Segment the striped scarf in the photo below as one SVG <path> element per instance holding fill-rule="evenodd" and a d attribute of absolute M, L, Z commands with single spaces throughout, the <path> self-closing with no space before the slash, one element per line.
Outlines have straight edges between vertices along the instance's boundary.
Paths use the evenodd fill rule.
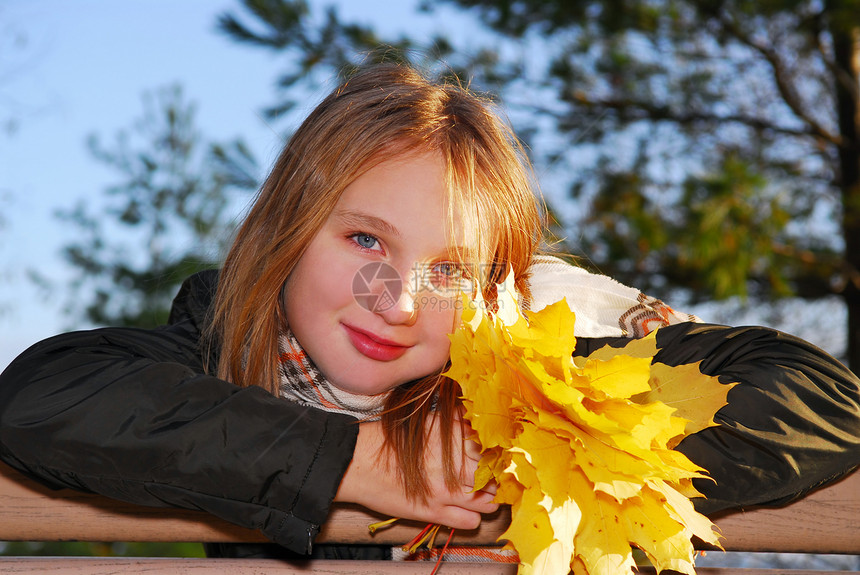
<path fill-rule="evenodd" d="M 338 389 L 330 383 L 313 363 L 292 333 L 288 331 L 279 335 L 279 353 L 280 379 L 279 394 L 281 398 L 327 411 L 348 414 L 358 419 L 370 421 L 379 419 L 388 392 L 371 396 L 354 394 Z"/>
<path fill-rule="evenodd" d="M 529 285 L 532 296 L 527 309 L 537 311 L 564 298 L 576 317 L 574 331 L 575 337 L 618 337 L 641 338 L 660 327 L 685 322 L 701 322 L 696 316 L 675 311 L 660 300 L 646 295 L 607 276 L 591 273 L 582 268 L 571 265 L 556 257 L 545 255 L 536 255 L 529 269 Z"/>

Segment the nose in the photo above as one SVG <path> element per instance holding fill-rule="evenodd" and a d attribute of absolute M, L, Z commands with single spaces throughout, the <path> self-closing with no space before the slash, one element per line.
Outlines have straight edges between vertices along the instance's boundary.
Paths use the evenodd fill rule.
<path fill-rule="evenodd" d="M 377 312 L 389 325 L 413 325 L 417 320 L 418 310 L 416 289 L 417 281 L 416 273 L 414 267 L 404 273 L 401 272 L 402 284 L 398 294 L 391 294 L 393 297 L 390 305 L 378 307 Z"/>

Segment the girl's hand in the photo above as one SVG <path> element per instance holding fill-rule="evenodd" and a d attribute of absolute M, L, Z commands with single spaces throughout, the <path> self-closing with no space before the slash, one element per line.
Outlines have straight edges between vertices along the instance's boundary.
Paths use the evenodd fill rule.
<path fill-rule="evenodd" d="M 457 438 L 454 443 L 457 448 L 462 444 L 465 451 L 464 465 L 460 470 L 461 488 L 450 492 L 444 482 L 441 454 L 441 443 L 437 422 L 431 430 L 425 450 L 425 466 L 430 492 L 426 502 L 408 499 L 398 476 L 394 454 L 384 446 L 383 430 L 379 422 L 360 423 L 358 438 L 353 458 L 336 494 L 335 501 L 356 503 L 385 515 L 431 523 L 439 523 L 456 529 L 474 529 L 480 524 L 482 513 L 491 513 L 499 507 L 493 500 L 493 487 L 473 493 L 474 475 L 480 456 L 477 445 L 471 441 L 460 442 Z M 453 461 L 460 462 L 460 453 L 455 451 Z M 456 425 L 458 436 L 460 426 Z"/>

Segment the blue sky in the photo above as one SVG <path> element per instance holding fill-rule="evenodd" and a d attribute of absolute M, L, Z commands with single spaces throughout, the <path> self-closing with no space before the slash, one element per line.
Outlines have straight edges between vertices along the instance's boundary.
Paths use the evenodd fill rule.
<path fill-rule="evenodd" d="M 98 133 L 109 143 L 117 130 L 128 127 L 142 112 L 142 93 L 181 81 L 189 98 L 197 101 L 200 128 L 213 138 L 243 134 L 262 157 L 274 144 L 275 136 L 254 113 L 271 95 L 275 66 L 266 55 L 235 46 L 214 32 L 215 15 L 232 3 L 207 0 L 127 0 L 120 2 L 101 0 L 18 0 L 0 5 L 3 41 L 0 65 L 0 117 L 17 121 L 16 130 L 0 134 L 0 209 L 6 224 L 0 231 L 0 274 L 0 303 L 5 304 L 0 320 L 0 367 L 29 344 L 61 330 L 69 323 L 61 315 L 56 302 L 44 301 L 23 272 L 31 267 L 58 281 L 68 274 L 58 252 L 71 231 L 52 216 L 54 209 L 71 206 L 78 198 L 96 198 L 115 176 L 90 156 L 84 143 L 89 134 Z"/>
<path fill-rule="evenodd" d="M 0 215 L 4 221 L 0 236 L 0 369 L 28 345 L 64 329 L 69 322 L 60 313 L 58 302 L 44 301 L 24 272 L 33 267 L 55 281 L 69 276 L 58 252 L 72 231 L 51 215 L 57 207 L 71 207 L 79 198 L 97 198 L 117 176 L 91 158 L 85 144 L 87 136 L 96 132 L 106 144 L 142 114 L 142 93 L 180 82 L 188 99 L 196 102 L 198 127 L 209 139 L 224 140 L 241 135 L 266 167 L 274 158 L 281 142 L 279 135 L 259 117 L 259 110 L 274 100 L 274 81 L 281 68 L 274 54 L 237 45 L 215 31 L 215 19 L 222 11 L 239 7 L 238 0 L 8 0 L 0 3 L 0 123 L 13 119 L 18 127 L 0 130 Z M 441 26 L 441 16 L 417 18 L 412 10 L 415 2 L 384 2 L 377 0 L 339 0 L 342 15 L 390 26 L 431 29 Z"/>

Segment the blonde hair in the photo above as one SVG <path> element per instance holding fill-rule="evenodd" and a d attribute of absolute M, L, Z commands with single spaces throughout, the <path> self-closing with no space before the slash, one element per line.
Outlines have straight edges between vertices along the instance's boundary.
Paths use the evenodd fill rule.
<path fill-rule="evenodd" d="M 288 323 L 280 296 L 283 286 L 305 249 L 331 213 L 346 187 L 366 170 L 390 157 L 413 152 L 436 151 L 445 159 L 450 215 L 466 220 L 459 225 L 471 232 L 470 259 L 481 263 L 479 282 L 490 302 L 494 297 L 492 286 L 513 270 L 521 293 L 527 294 L 527 269 L 541 238 L 542 224 L 525 157 L 510 129 L 492 112 L 490 103 L 455 83 L 434 83 L 409 67 L 387 63 L 361 69 L 331 93 L 311 113 L 285 146 L 240 228 L 221 271 L 210 333 L 212 345 L 221 345 L 217 376 L 241 386 L 258 385 L 278 395 L 278 335 Z M 425 420 L 432 415 L 442 426 L 449 486 L 455 482 L 450 454 L 451 429 L 459 411 L 456 384 L 437 374 L 397 388 L 389 398 L 382 418 L 388 442 L 397 455 L 407 492 L 414 496 L 427 495 L 422 472 Z M 431 409 L 429 397 L 437 404 Z"/>

